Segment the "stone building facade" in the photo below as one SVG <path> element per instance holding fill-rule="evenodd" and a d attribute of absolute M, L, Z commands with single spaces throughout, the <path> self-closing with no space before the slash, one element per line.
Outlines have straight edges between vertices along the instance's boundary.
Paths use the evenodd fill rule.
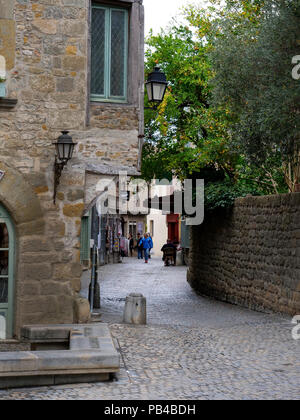
<path fill-rule="evenodd" d="M 0 183 L 0 225 L 6 230 L 5 220 L 13 227 L 4 259 L 10 254 L 10 278 L 0 277 L 3 295 L 0 299 L 0 317 L 6 321 L 6 338 L 18 336 L 21 325 L 32 324 L 85 322 L 89 314 L 87 302 L 79 296 L 82 267 L 80 263 L 80 241 L 81 219 L 96 194 L 95 184 L 104 177 L 113 179 L 121 169 L 131 175 L 138 174 L 143 134 L 144 80 L 143 66 L 144 16 L 142 0 L 0 0 L 0 55 L 5 59 L 6 95 L 0 99 L 0 168 L 2 176 Z M 113 30 L 109 34 L 119 36 L 123 39 L 105 44 L 105 53 L 110 60 L 108 65 L 115 65 L 115 74 L 122 73 L 124 89 L 122 98 L 116 96 L 94 97 L 91 87 L 95 77 L 101 73 L 101 56 L 99 67 L 92 67 L 92 52 L 95 48 L 93 35 L 102 33 L 93 14 L 95 8 L 105 16 L 105 26 L 110 12 L 114 19 L 120 18 L 124 24 L 124 34 Z M 72 159 L 63 172 L 57 194 L 56 203 L 53 202 L 55 149 L 53 145 L 62 130 L 68 130 L 77 145 Z M 117 62 L 121 43 L 124 47 L 124 65 Z M 108 37 L 106 26 L 102 37 Z M 110 47 L 116 49 L 115 53 L 110 55 Z"/>
<path fill-rule="evenodd" d="M 206 215 L 204 225 L 191 227 L 188 280 L 192 287 L 202 294 L 256 310 L 278 312 L 294 316 L 300 314 L 300 193 L 293 194 L 261 197 L 248 197 L 237 200 L 232 211 Z"/>

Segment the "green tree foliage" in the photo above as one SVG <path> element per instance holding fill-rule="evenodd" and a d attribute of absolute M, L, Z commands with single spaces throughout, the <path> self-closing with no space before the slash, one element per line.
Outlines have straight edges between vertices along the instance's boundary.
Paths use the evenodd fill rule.
<path fill-rule="evenodd" d="M 184 179 L 188 177 L 193 173 L 207 166 L 229 174 L 233 179 L 235 154 L 227 147 L 229 115 L 217 107 L 211 108 L 209 104 L 211 97 L 210 81 L 212 74 L 208 53 L 210 46 L 205 42 L 195 39 L 192 29 L 187 26 L 173 27 L 167 32 L 163 32 L 157 36 L 151 36 L 148 41 L 146 73 L 150 72 L 158 62 L 170 82 L 164 101 L 157 111 L 153 110 L 146 110 L 146 144 L 144 149 L 143 170 L 143 176 L 147 179 L 155 177 L 160 178 L 164 174 L 171 172 L 179 178 Z"/>
<path fill-rule="evenodd" d="M 249 162 L 261 168 L 265 168 L 268 161 L 281 159 L 285 167 L 286 180 L 291 191 L 300 180 L 299 158 L 300 122 L 300 83 L 292 78 L 292 58 L 300 52 L 300 2 L 296 0 L 266 0 L 261 2 L 252 1 L 244 2 L 239 7 L 235 1 L 228 1 L 226 17 L 215 21 L 215 30 L 219 34 L 214 40 L 214 47 L 211 54 L 215 74 L 213 96 L 216 104 L 226 104 L 235 115 L 236 123 L 232 128 L 233 137 L 237 147 L 241 146 L 247 157 Z"/>
<path fill-rule="evenodd" d="M 145 116 L 146 132 L 142 171 L 143 177 L 148 180 L 155 178 L 171 178 L 173 174 L 180 179 L 191 178 L 204 178 L 206 182 L 206 205 L 208 209 L 231 206 L 236 197 L 251 194 L 265 194 L 286 192 L 283 163 L 287 157 L 294 156 L 299 130 L 299 83 L 291 78 L 291 60 L 296 53 L 297 37 L 299 33 L 298 8 L 291 5 L 298 1 L 249 0 L 245 1 L 227 0 L 225 8 L 220 0 L 211 0 L 211 6 L 203 9 L 192 6 L 187 7 L 184 13 L 187 24 L 172 27 L 156 36 L 151 35 L 147 40 L 146 75 L 158 64 L 166 74 L 169 85 L 164 101 L 157 110 L 147 110 Z M 145 106 L 150 106 L 145 98 Z M 282 32 L 278 34 L 278 26 Z"/>

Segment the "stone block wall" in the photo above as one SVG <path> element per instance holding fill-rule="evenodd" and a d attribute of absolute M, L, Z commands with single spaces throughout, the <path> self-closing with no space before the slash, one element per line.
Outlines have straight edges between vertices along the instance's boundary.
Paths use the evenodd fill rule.
<path fill-rule="evenodd" d="M 237 200 L 232 211 L 220 212 L 210 215 L 206 215 L 204 224 L 191 228 L 191 235 L 190 262 L 188 274 L 188 280 L 192 287 L 200 293 L 224 301 L 257 310 L 278 312 L 291 315 L 300 314 L 300 193 L 295 194 L 260 197 L 249 197 Z"/>
<path fill-rule="evenodd" d="M 143 6 L 140 0 L 104 1 L 128 7 L 130 19 L 128 86 L 128 104 L 108 104 L 91 102 L 89 90 L 90 60 L 90 20 L 91 0 L 0 0 L 0 54 L 6 59 L 6 79 L 7 97 L 18 101 L 14 108 L 6 108 L 0 103 L 0 169 L 5 171 L 4 181 L 0 182 L 0 202 L 5 205 L 15 223 L 17 238 L 15 293 L 15 334 L 23 324 L 79 322 L 78 316 L 81 312 L 82 299 L 78 297 L 82 268 L 80 264 L 80 229 L 82 213 L 89 206 L 94 185 L 87 184 L 88 174 L 95 174 L 95 183 L 108 173 L 118 174 L 119 169 L 127 170 L 128 175 L 137 175 L 141 141 L 143 134 L 144 79 L 143 66 Z M 77 144 L 73 158 L 62 174 L 55 205 L 53 199 L 55 149 L 53 145 L 62 130 L 68 130 Z M 26 213 L 36 215 L 36 208 L 39 208 L 38 221 L 31 220 L 27 225 L 19 215 L 20 198 L 17 194 L 28 195 Z M 21 186 L 16 193 L 11 193 L 17 184 Z"/>

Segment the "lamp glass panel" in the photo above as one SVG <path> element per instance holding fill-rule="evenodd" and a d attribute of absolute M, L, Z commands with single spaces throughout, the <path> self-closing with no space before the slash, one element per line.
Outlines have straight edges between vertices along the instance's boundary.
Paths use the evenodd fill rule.
<path fill-rule="evenodd" d="M 166 85 L 162 84 L 153 83 L 153 100 L 158 101 L 162 101 L 165 88 L 165 86 Z"/>
<path fill-rule="evenodd" d="M 75 145 L 73 144 L 69 144 L 68 147 L 69 145 L 68 158 L 69 160 L 72 159 L 74 149 Z"/>
<path fill-rule="evenodd" d="M 64 159 L 64 145 L 63 143 L 59 143 L 57 146 L 57 150 L 59 159 L 62 160 Z"/>
<path fill-rule="evenodd" d="M 153 99 L 152 90 L 152 85 L 153 84 L 149 83 L 146 85 L 148 98 L 148 99 L 150 103 Z"/>

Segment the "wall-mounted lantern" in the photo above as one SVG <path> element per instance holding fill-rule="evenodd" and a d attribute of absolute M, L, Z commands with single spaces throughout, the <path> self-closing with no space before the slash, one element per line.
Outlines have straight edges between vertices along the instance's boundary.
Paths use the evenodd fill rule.
<path fill-rule="evenodd" d="M 153 71 L 149 74 L 148 79 L 146 83 L 147 95 L 148 93 L 148 99 L 151 104 L 158 105 L 163 101 L 168 83 L 167 82 L 166 76 L 160 69 L 160 67 L 156 66 Z"/>
<path fill-rule="evenodd" d="M 63 170 L 68 161 L 72 159 L 74 149 L 77 143 L 73 143 L 72 137 L 68 133 L 68 131 L 62 131 L 62 135 L 58 138 L 58 142 L 54 143 L 56 150 L 55 162 L 54 167 L 54 194 L 53 199 L 55 205 L 56 202 L 56 196 L 57 190 Z"/>

